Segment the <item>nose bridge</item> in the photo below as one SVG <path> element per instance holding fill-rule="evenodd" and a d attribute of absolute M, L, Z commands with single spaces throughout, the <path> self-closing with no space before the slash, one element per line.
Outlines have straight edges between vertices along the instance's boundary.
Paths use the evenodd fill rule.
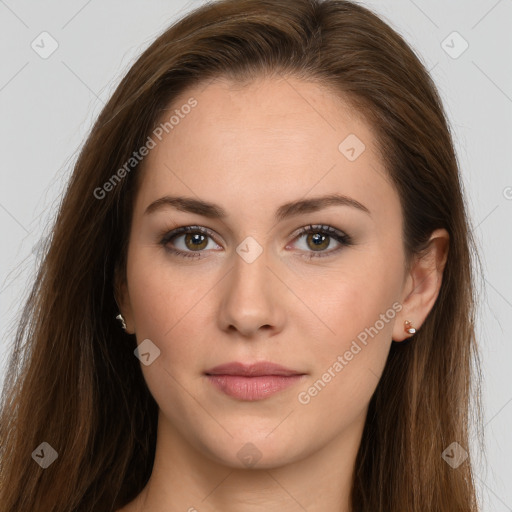
<path fill-rule="evenodd" d="M 233 261 L 234 267 L 231 273 L 230 294 L 238 300 L 245 301 L 250 298 L 248 302 L 261 306 L 263 302 L 269 300 L 268 294 L 269 282 L 269 271 L 267 267 L 269 263 L 269 251 L 265 249 L 257 242 L 249 237 L 245 240 L 236 249 L 237 254 Z M 249 304 L 245 304 L 246 309 Z"/>
<path fill-rule="evenodd" d="M 245 334 L 249 334 L 264 326 L 278 327 L 280 317 L 278 309 L 279 305 L 277 285 L 271 271 L 267 268 L 270 264 L 271 254 L 266 250 L 252 237 L 247 237 L 236 249 L 233 262 L 233 266 L 225 285 L 220 317 L 224 328 L 235 328 Z"/>

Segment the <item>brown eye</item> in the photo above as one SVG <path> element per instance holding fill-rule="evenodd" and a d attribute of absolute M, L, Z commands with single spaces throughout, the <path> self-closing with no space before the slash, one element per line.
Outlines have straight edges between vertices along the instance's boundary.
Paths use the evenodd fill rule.
<path fill-rule="evenodd" d="M 308 234 L 306 238 L 306 242 L 308 245 L 308 247 L 315 251 L 327 249 L 329 247 L 330 239 L 329 235 L 325 235 L 318 233 L 313 234 Z"/>
<path fill-rule="evenodd" d="M 348 246 L 352 245 L 351 238 L 346 234 L 330 226 L 324 226 L 320 225 L 316 226 L 310 225 L 301 230 L 296 238 L 299 242 L 303 237 L 305 241 L 303 244 L 296 244 L 300 250 L 306 253 L 304 256 L 309 259 L 333 255 L 339 252 L 343 246 Z M 330 250 L 326 250 L 330 247 Z"/>
<path fill-rule="evenodd" d="M 214 249 L 221 247 L 216 244 L 210 231 L 199 226 L 187 226 L 173 230 L 168 233 L 161 239 L 160 244 L 168 251 L 183 257 L 200 257 L 202 252 L 207 248 Z M 208 247 L 210 242 L 212 242 L 213 247 Z"/>
<path fill-rule="evenodd" d="M 207 236 L 199 233 L 194 234 L 186 234 L 184 240 L 186 247 L 191 250 L 202 250 L 208 245 L 208 241 Z"/>

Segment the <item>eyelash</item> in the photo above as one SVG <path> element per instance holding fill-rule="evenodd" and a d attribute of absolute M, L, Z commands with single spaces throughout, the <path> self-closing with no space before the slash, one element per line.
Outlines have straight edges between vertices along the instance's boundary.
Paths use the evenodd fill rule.
<path fill-rule="evenodd" d="M 169 248 L 167 244 L 173 239 L 184 233 L 199 233 L 208 236 L 213 239 L 213 235 L 211 231 L 200 226 L 187 226 L 178 228 L 166 233 L 159 243 L 169 252 L 184 258 L 200 258 L 203 251 L 183 251 Z M 298 239 L 303 236 L 311 233 L 327 235 L 332 238 L 345 247 L 352 245 L 352 241 L 350 236 L 330 226 L 322 225 L 308 225 L 301 229 L 294 239 Z M 307 255 L 301 255 L 305 258 L 309 260 L 316 258 L 327 257 L 339 252 L 343 247 L 338 247 L 340 248 L 328 251 L 312 251 Z"/>

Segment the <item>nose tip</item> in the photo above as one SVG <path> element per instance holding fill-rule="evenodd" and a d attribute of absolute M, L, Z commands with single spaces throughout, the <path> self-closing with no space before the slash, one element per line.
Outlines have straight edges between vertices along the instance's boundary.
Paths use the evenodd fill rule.
<path fill-rule="evenodd" d="M 250 337 L 259 331 L 270 332 L 279 328 L 283 321 L 279 306 L 278 291 L 275 287 L 277 282 L 268 268 L 263 249 L 259 243 L 255 244 L 255 238 L 247 237 L 237 248 L 237 253 L 241 252 L 239 259 L 235 263 L 224 286 L 224 292 L 219 319 L 222 329 L 230 331 L 237 331 L 245 337 Z"/>

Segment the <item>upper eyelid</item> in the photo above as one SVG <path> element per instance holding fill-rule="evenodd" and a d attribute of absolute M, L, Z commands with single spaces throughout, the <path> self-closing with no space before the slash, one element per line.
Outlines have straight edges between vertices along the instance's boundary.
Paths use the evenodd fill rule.
<path fill-rule="evenodd" d="M 165 232 L 162 238 L 164 240 L 169 240 L 178 236 L 186 234 L 190 232 L 194 233 L 199 232 L 206 235 L 211 236 L 211 238 L 215 239 L 216 234 L 212 229 L 201 226 L 195 225 L 191 225 L 189 226 L 183 226 L 172 229 Z"/>

